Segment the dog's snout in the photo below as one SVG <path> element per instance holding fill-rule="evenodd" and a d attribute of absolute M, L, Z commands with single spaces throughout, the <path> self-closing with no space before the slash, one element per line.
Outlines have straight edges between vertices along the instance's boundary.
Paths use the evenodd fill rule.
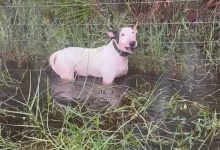
<path fill-rule="evenodd" d="M 135 41 L 131 41 L 130 43 L 129 41 L 129 46 L 133 48 L 134 46 L 135 48 L 136 42 Z"/>

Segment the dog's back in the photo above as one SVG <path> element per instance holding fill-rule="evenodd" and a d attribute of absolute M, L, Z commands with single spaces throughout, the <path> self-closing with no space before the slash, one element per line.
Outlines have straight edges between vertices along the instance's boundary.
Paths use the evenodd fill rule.
<path fill-rule="evenodd" d="M 98 70 L 101 62 L 100 58 L 101 48 L 95 49 L 90 48 L 74 47 L 69 47 L 58 51 L 52 54 L 49 61 L 51 66 L 56 73 L 61 76 L 67 72 L 67 71 L 72 73 L 73 72 L 77 72 L 78 75 L 86 76 L 89 75 L 94 76 L 101 77 L 101 76 Z M 65 71 L 64 69 L 65 67 Z"/>

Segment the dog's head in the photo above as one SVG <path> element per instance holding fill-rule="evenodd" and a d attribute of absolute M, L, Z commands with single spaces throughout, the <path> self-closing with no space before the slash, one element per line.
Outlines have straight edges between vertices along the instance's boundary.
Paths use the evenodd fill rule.
<path fill-rule="evenodd" d="M 136 34 L 138 33 L 137 28 L 137 24 L 132 27 L 127 27 L 121 28 L 117 31 L 106 31 L 108 35 L 111 39 L 115 40 L 117 44 L 117 46 L 120 50 L 125 52 L 132 53 L 134 52 L 138 45 L 138 43 L 136 39 Z"/>

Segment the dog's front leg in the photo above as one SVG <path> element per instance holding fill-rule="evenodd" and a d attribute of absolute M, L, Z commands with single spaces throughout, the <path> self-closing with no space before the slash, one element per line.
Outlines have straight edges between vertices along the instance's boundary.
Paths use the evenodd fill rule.
<path fill-rule="evenodd" d="M 112 87 L 111 87 L 113 84 L 113 82 L 115 78 L 115 73 L 113 72 L 109 72 L 109 68 L 108 71 L 106 68 L 106 72 L 104 72 L 102 73 L 103 77 L 103 82 L 102 84 L 104 88 L 104 92 L 106 97 L 111 99 L 115 99 L 116 97 L 114 96 L 116 96 Z"/>
<path fill-rule="evenodd" d="M 102 83 L 105 88 L 107 89 L 111 89 L 111 87 L 113 83 L 115 77 L 112 75 L 112 76 L 109 74 L 103 77 L 103 83 Z"/>

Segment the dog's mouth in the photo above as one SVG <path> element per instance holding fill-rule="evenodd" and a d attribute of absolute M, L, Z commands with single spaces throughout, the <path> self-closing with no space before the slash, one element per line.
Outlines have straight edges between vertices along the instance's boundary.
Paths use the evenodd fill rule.
<path fill-rule="evenodd" d="M 134 51 L 136 47 L 126 47 L 124 48 L 128 51 L 132 51 L 133 52 Z"/>

